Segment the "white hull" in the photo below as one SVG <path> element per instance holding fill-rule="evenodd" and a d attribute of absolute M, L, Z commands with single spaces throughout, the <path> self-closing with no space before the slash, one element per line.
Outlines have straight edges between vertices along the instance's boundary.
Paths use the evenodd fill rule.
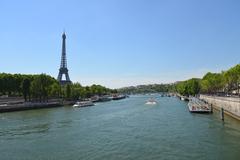
<path fill-rule="evenodd" d="M 91 101 L 80 101 L 82 102 L 77 102 L 77 103 L 72 106 L 74 107 L 85 107 L 92 106 L 95 104 Z"/>
<path fill-rule="evenodd" d="M 151 105 L 156 105 L 158 103 L 156 102 L 147 102 L 144 104 Z"/>
<path fill-rule="evenodd" d="M 145 104 L 148 105 L 156 105 L 157 103 L 157 101 L 153 98 L 149 99 Z"/>

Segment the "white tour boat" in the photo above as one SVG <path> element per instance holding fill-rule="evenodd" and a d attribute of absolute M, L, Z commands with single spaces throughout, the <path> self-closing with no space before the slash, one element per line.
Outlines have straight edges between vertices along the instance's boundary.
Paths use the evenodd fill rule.
<path fill-rule="evenodd" d="M 76 102 L 73 106 L 74 107 L 85 107 L 92 106 L 95 104 L 91 101 L 78 101 L 80 102 Z"/>
<path fill-rule="evenodd" d="M 157 103 L 157 102 L 154 98 L 150 98 L 145 104 L 150 105 L 156 105 Z"/>

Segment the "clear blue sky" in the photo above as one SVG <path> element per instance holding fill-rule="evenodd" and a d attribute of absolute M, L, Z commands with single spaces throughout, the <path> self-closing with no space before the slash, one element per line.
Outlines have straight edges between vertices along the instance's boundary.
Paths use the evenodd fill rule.
<path fill-rule="evenodd" d="M 90 85 L 94 83 L 100 84 L 114 88 L 131 85 L 172 82 L 193 77 L 202 77 L 207 71 L 218 72 L 225 70 L 234 65 L 240 62 L 240 0 L 42 0 L 38 1 L 28 0 L 0 0 L 0 72 L 17 73 L 45 73 L 57 78 L 58 70 L 60 65 L 61 43 L 61 34 L 65 28 L 67 36 L 67 53 L 68 67 L 71 80 L 75 82 L 77 81 L 84 85 Z"/>

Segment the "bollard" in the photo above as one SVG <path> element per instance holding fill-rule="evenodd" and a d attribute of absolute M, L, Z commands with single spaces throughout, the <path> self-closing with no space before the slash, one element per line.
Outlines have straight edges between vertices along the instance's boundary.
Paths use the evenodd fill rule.
<path fill-rule="evenodd" d="M 224 121 L 224 109 L 222 107 L 220 111 L 221 120 Z"/>
<path fill-rule="evenodd" d="M 211 109 L 210 107 L 211 113 L 213 113 L 213 108 L 212 104 L 210 105 Z"/>

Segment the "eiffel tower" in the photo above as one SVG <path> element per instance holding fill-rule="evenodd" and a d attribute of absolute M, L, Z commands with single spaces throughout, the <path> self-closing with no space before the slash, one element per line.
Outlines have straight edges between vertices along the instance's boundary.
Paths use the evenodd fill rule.
<path fill-rule="evenodd" d="M 59 71 L 58 78 L 57 78 L 60 84 L 63 85 L 70 84 L 72 83 L 69 77 L 67 66 L 66 51 L 66 36 L 65 31 L 62 35 L 62 48 L 61 63 Z M 66 79 L 64 80 L 62 79 L 64 74 Z"/>

